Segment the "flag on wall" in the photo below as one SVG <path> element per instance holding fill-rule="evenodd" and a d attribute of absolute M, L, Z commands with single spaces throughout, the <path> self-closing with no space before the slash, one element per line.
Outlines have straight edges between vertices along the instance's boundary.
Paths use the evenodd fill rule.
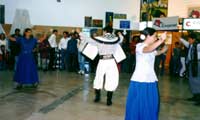
<path fill-rule="evenodd" d="M 0 34 L 2 33 L 6 33 L 5 32 L 1 24 L 0 25 Z"/>
<path fill-rule="evenodd" d="M 14 34 L 15 29 L 18 28 L 22 31 L 24 31 L 25 28 L 32 28 L 31 21 L 30 23 L 30 18 L 28 10 L 24 9 L 17 9 L 15 13 L 15 15 L 13 23 L 11 27 L 11 29 L 10 34 Z"/>
<path fill-rule="evenodd" d="M 112 27 L 113 25 L 113 17 L 114 13 L 112 12 L 106 12 L 106 18 L 105 25 L 108 26 L 108 25 Z"/>

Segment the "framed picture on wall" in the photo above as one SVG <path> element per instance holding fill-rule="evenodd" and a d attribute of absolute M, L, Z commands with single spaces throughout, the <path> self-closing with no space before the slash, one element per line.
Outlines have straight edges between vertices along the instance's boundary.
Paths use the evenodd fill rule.
<path fill-rule="evenodd" d="M 85 22 L 84 26 L 87 27 L 92 27 L 92 17 L 90 16 L 85 16 Z"/>
<path fill-rule="evenodd" d="M 168 5 L 168 0 L 141 0 L 140 16 L 140 21 L 150 21 L 154 18 L 167 17 Z"/>
<path fill-rule="evenodd" d="M 116 19 L 127 19 L 127 15 L 126 14 L 122 14 L 114 13 L 114 14 L 113 18 Z"/>
<path fill-rule="evenodd" d="M 103 20 L 99 19 L 93 19 L 92 22 L 92 27 L 103 27 Z"/>
<path fill-rule="evenodd" d="M 200 6 L 198 7 L 194 7 L 188 8 L 188 17 L 195 18 L 200 18 Z"/>

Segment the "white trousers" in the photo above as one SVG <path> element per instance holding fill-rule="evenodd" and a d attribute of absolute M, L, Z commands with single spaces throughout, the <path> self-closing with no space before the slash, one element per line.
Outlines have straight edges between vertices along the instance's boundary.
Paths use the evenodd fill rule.
<path fill-rule="evenodd" d="M 119 72 L 117 66 L 117 65 L 114 59 L 110 59 L 104 60 L 100 59 L 97 67 L 96 74 L 93 86 L 94 89 L 102 89 L 103 87 L 103 83 L 105 83 L 105 84 L 104 87 L 106 91 L 115 91 L 118 85 L 119 79 Z M 104 74 L 105 76 L 105 82 L 104 81 Z"/>
<path fill-rule="evenodd" d="M 181 63 L 181 67 L 182 66 L 179 74 L 182 78 L 184 72 L 186 71 L 186 67 L 185 63 L 186 65 L 185 61 L 185 57 L 181 57 L 180 59 Z"/>

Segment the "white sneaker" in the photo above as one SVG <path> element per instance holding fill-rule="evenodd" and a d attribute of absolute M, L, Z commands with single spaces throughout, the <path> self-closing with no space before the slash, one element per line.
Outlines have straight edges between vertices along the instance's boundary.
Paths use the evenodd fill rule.
<path fill-rule="evenodd" d="M 79 69 L 78 74 L 81 74 L 81 70 L 80 71 Z"/>
<path fill-rule="evenodd" d="M 81 74 L 85 74 L 85 73 L 82 69 Z"/>

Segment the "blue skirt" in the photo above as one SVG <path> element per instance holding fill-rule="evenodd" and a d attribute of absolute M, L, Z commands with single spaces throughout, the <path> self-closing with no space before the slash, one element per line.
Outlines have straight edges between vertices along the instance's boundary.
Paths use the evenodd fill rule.
<path fill-rule="evenodd" d="M 14 79 L 14 81 L 18 83 L 19 84 L 32 84 L 39 83 L 38 73 L 37 72 L 37 68 L 33 54 L 20 54 L 19 57 L 17 64 L 17 68 L 15 72 Z"/>
<path fill-rule="evenodd" d="M 156 82 L 151 83 L 139 82 L 131 81 L 130 84 L 128 92 L 126 107 L 125 118 L 125 120 L 158 120 L 159 108 L 159 100 L 158 83 Z"/>

